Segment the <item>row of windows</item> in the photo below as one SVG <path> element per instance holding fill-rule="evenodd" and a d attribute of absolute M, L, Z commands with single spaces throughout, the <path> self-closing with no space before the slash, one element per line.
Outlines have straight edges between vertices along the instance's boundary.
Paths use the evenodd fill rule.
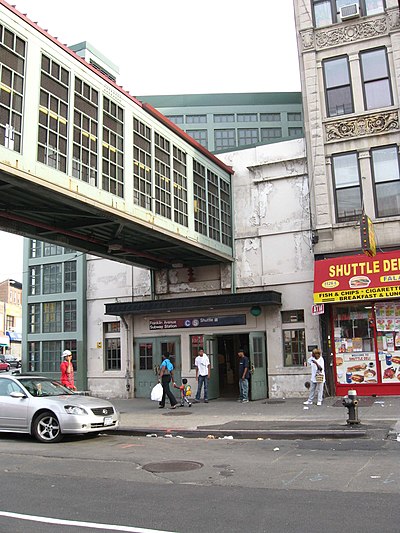
<path fill-rule="evenodd" d="M 28 305 L 28 333 L 35 334 L 40 333 L 77 332 L 77 305 L 75 300 L 66 300 L 64 301 L 33 303 Z"/>
<path fill-rule="evenodd" d="M 75 260 L 63 262 L 30 266 L 28 276 L 28 295 L 35 296 L 42 294 L 55 294 L 75 292 L 77 289 L 77 265 Z"/>
<path fill-rule="evenodd" d="M 75 371 L 78 370 L 77 349 L 77 343 L 76 338 L 62 341 L 61 340 L 45 341 L 34 341 L 28 342 L 28 347 L 27 351 L 28 357 L 28 370 L 31 372 L 44 372 L 59 373 L 60 371 L 61 355 L 64 350 L 70 350 L 72 354 L 72 361 Z"/>
<path fill-rule="evenodd" d="M 371 165 L 371 173 L 374 192 L 375 210 L 376 217 L 400 216 L 400 166 L 398 145 L 375 148 L 370 149 Z M 358 220 L 362 212 L 363 200 L 363 190 L 360 177 L 360 170 L 357 151 L 332 156 L 332 170 L 335 196 L 336 214 L 336 222 L 342 222 Z"/>
<path fill-rule="evenodd" d="M 213 122 L 216 123 L 247 122 L 280 122 L 284 113 L 276 112 L 271 113 L 237 113 L 213 114 Z M 167 115 L 167 118 L 177 125 L 184 124 L 203 124 L 207 123 L 207 114 L 187 115 Z M 302 118 L 301 112 L 287 112 L 287 121 L 301 122 Z"/>
<path fill-rule="evenodd" d="M 125 109 L 77 77 L 73 78 L 71 72 L 49 56 L 42 52 L 40 70 L 40 99 L 38 118 L 37 161 L 65 173 L 71 172 L 74 177 L 122 198 L 125 192 L 125 175 L 124 160 L 125 154 L 124 137 L 126 126 Z M 186 227 L 189 227 L 187 179 L 187 154 L 157 132 L 132 116 L 134 165 L 134 203 Z M 0 116 L 0 122 L 3 126 L 3 145 L 21 152 L 21 142 L 11 144 L 5 139 L 22 132 L 22 115 L 18 127 L 14 127 L 10 118 L 15 101 L 11 97 L 13 80 L 9 76 L 19 75 L 20 100 L 17 108 L 22 114 L 22 94 L 25 81 L 23 77 L 25 66 L 23 58 L 9 60 L 14 69 L 13 73 L 8 67 L 7 87 L 1 85 L 0 101 L 6 104 L 7 117 Z M 20 39 L 17 46 L 16 36 L 10 33 L 7 43 L 25 54 L 26 43 Z M 71 166 L 69 163 L 69 135 L 73 136 Z M 216 239 L 214 235 L 222 233 L 220 227 L 218 232 L 207 231 L 211 239 Z M 1 35 L 8 35 L 6 28 Z"/>
<path fill-rule="evenodd" d="M 270 128 L 257 128 L 219 129 L 214 130 L 214 136 L 215 150 L 219 150 L 224 149 L 256 144 L 260 142 L 263 143 L 267 143 L 272 140 L 282 138 L 282 128 L 278 127 Z M 190 135 L 201 144 L 207 143 L 207 130 L 186 130 Z M 293 127 L 288 129 L 288 137 L 298 137 L 303 135 L 303 127 Z"/>
<path fill-rule="evenodd" d="M 389 68 L 387 57 L 386 48 L 379 48 L 360 52 L 359 54 L 364 101 L 364 109 L 368 110 L 387 107 L 393 105 L 393 100 Z M 331 117 L 341 115 L 352 113 L 354 112 L 354 102 L 348 56 L 341 56 L 323 61 L 323 67 L 326 96 L 326 101 L 327 115 Z"/>
<path fill-rule="evenodd" d="M 25 42 L 7 28 L 0 25 L 0 54 L 1 58 L 0 67 L 0 144 L 12 150 L 20 151 L 21 147 L 22 121 L 22 116 L 24 93 L 24 74 L 25 68 L 26 46 Z"/>
<path fill-rule="evenodd" d="M 351 4 L 355 4 L 358 6 L 358 10 L 361 16 L 369 16 L 383 13 L 385 8 L 385 0 L 313 0 L 314 16 L 315 27 L 327 26 L 341 21 L 340 14 L 342 8 Z"/>
<path fill-rule="evenodd" d="M 74 253 L 75 251 L 70 248 L 65 248 L 61 246 L 53 244 L 40 241 L 32 238 L 29 242 L 29 257 L 32 258 L 48 257 L 60 255 L 65 254 Z"/>

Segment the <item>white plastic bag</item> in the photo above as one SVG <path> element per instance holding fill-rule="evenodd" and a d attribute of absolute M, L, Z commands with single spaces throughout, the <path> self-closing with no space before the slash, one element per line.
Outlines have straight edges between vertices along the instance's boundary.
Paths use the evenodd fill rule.
<path fill-rule="evenodd" d="M 151 392 L 151 400 L 160 402 L 162 399 L 163 393 L 163 389 L 161 384 L 159 383 L 157 383 L 153 388 Z"/>

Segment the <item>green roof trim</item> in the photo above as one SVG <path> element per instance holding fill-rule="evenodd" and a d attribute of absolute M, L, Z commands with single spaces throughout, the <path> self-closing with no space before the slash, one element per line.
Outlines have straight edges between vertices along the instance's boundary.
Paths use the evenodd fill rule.
<path fill-rule="evenodd" d="M 215 106 L 264 105 L 279 105 L 302 104 L 302 97 L 301 92 L 279 92 L 267 93 L 237 93 L 203 94 L 165 95 L 160 95 L 136 96 L 140 100 L 146 102 L 157 108 L 184 107 L 196 107 L 202 106 L 206 107 Z"/>

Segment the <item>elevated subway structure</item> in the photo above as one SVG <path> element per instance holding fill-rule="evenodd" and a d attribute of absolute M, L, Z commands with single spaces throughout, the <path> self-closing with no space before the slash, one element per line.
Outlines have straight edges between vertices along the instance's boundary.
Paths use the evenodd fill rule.
<path fill-rule="evenodd" d="M 1 29 L 0 154 L 0 229 L 127 263 L 154 269 L 165 268 L 178 263 L 184 266 L 200 266 L 232 261 L 232 223 L 231 178 L 232 170 L 148 104 L 142 103 L 6 2 L 0 0 Z"/>

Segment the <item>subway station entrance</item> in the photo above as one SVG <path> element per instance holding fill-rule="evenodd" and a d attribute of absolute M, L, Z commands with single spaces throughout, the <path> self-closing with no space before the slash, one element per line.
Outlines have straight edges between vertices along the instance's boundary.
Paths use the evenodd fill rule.
<path fill-rule="evenodd" d="M 241 348 L 249 358 L 252 371 L 250 382 L 250 399 L 254 400 L 266 398 L 268 391 L 266 345 L 265 332 L 249 332 L 251 333 L 211 335 L 197 336 L 192 339 L 200 345 L 203 345 L 205 351 L 210 358 L 211 366 L 211 377 L 209 385 L 209 395 L 210 399 L 221 397 L 226 398 L 237 398 L 239 393 L 238 389 L 239 373 L 238 374 L 239 363 L 238 352 Z M 192 345 L 192 355 L 193 353 L 193 343 Z"/>

